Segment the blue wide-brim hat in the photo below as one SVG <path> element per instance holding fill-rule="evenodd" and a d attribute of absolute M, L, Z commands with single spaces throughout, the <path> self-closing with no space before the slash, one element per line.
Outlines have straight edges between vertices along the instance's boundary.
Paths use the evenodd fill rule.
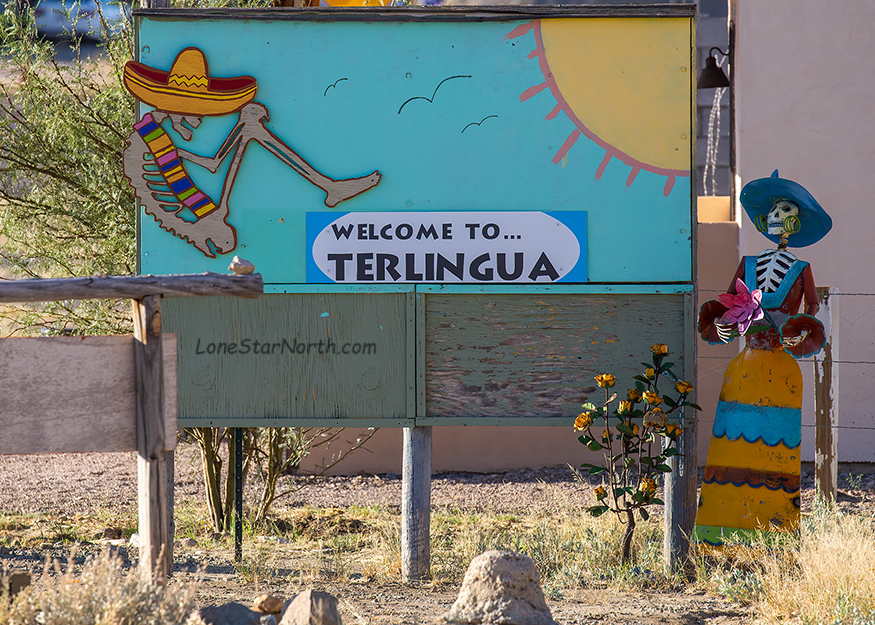
<path fill-rule="evenodd" d="M 753 223 L 759 215 L 766 216 L 775 202 L 782 200 L 791 201 L 799 207 L 799 217 L 802 229 L 797 233 L 788 235 L 788 247 L 804 247 L 814 244 L 824 237 L 832 227 L 832 220 L 813 196 L 803 187 L 794 181 L 780 178 L 776 169 L 770 177 L 757 179 L 746 184 L 741 191 L 740 201 Z M 763 232 L 763 236 L 776 243 L 780 242 L 780 236 Z"/>

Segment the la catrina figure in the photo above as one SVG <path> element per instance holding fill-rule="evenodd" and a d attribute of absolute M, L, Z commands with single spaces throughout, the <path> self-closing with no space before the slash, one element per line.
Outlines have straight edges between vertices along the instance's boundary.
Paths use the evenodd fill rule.
<path fill-rule="evenodd" d="M 791 530 L 799 526 L 800 504 L 802 374 L 795 358 L 808 357 L 822 350 L 825 340 L 823 325 L 814 317 L 819 307 L 810 265 L 798 259 L 786 248 L 808 246 L 820 240 L 832 228 L 832 221 L 813 196 L 797 183 L 780 177 L 777 170 L 768 178 L 756 179 L 744 186 L 739 200 L 759 231 L 779 246 L 742 259 L 727 293 L 705 303 L 699 312 L 698 329 L 703 339 L 712 344 L 728 342 L 739 336 L 745 336 L 747 346 L 731 361 L 725 374 L 717 408 L 700 497 L 694 540 L 719 548 L 726 541 L 747 543 L 750 534 L 758 530 Z M 799 313 L 804 298 L 804 313 Z"/>

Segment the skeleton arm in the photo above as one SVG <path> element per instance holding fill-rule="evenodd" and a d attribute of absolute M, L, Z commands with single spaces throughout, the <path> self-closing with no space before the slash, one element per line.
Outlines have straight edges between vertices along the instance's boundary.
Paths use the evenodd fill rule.
<path fill-rule="evenodd" d="M 214 156 L 208 157 L 198 155 L 183 149 L 177 148 L 178 155 L 184 159 L 208 169 L 212 173 L 216 173 L 220 165 L 229 154 L 238 150 L 241 142 L 241 134 L 244 124 L 239 122 L 237 124 L 223 143 Z"/>

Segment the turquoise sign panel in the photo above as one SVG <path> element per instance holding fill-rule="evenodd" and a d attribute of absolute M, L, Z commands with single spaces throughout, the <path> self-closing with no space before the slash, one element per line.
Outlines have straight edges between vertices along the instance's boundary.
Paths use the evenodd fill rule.
<path fill-rule="evenodd" d="M 441 224 L 463 219 L 453 236 L 467 235 L 465 223 L 497 224 L 504 234 L 548 237 L 555 221 L 567 225 L 552 251 L 577 247 L 577 261 L 538 262 L 541 254 L 508 246 L 473 248 L 423 250 L 408 273 L 405 254 L 417 253 L 396 242 L 366 258 L 343 261 L 346 275 L 363 275 L 363 282 L 396 282 L 428 282 L 426 253 L 443 254 L 447 282 L 688 283 L 692 278 L 692 47 L 690 14 L 588 18 L 579 11 L 494 15 L 481 22 L 475 13 L 395 9 L 378 13 L 331 11 L 137 11 L 137 58 L 125 72 L 126 84 L 139 101 L 138 122 L 125 155 L 125 169 L 140 198 L 140 273 L 224 272 L 234 254 L 254 262 L 271 292 L 311 282 L 343 283 L 321 269 L 307 227 L 316 220 L 323 226 L 360 213 L 379 213 L 386 223 L 401 223 L 401 212 L 422 221 L 426 213 L 437 213 Z M 461 279 L 451 270 L 461 252 L 466 256 Z M 485 253 L 491 256 L 472 271 L 471 261 Z M 516 253 L 526 252 L 517 278 Z M 517 232 L 503 228 L 505 222 L 524 228 Z M 455 213 L 479 214 L 472 222 Z M 523 213 L 515 223 L 507 213 Z M 486 220 L 487 212 L 505 221 Z"/>

